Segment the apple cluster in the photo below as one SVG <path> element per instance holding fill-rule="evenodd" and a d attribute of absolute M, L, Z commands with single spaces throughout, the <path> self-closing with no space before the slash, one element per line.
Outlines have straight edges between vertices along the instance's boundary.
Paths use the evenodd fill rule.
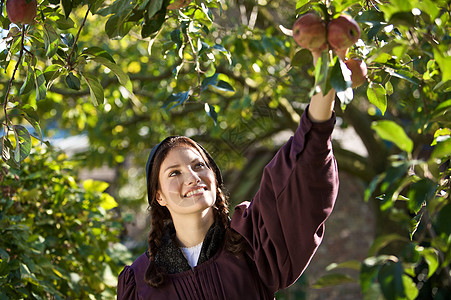
<path fill-rule="evenodd" d="M 356 43 L 360 37 L 361 32 L 359 26 L 356 21 L 349 16 L 344 14 L 337 17 L 326 23 L 320 16 L 313 12 L 309 12 L 297 19 L 293 26 L 293 37 L 296 43 L 300 46 L 307 49 L 312 52 L 321 52 L 329 48 L 335 51 L 343 60 L 348 49 Z M 354 58 L 343 61 L 351 72 L 351 79 L 353 88 L 360 86 L 366 81 L 367 69 L 365 62 L 359 59 Z"/>

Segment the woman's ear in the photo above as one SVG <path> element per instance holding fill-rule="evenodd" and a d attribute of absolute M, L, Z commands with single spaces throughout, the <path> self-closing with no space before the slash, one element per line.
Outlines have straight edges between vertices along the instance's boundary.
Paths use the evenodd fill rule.
<path fill-rule="evenodd" d="M 160 192 L 157 192 L 156 194 L 156 198 L 157 202 L 161 205 L 159 206 L 166 206 L 166 202 L 161 195 Z"/>

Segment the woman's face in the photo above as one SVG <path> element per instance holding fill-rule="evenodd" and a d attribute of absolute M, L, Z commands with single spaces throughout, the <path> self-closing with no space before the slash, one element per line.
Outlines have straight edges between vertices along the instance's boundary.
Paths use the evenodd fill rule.
<path fill-rule="evenodd" d="M 159 190 L 157 193 L 157 200 L 160 205 L 167 207 L 173 218 L 177 215 L 185 215 L 189 214 L 202 213 L 209 210 L 214 204 L 216 200 L 216 186 L 214 172 L 209 168 L 197 149 L 186 145 L 180 145 L 170 150 L 166 157 L 161 164 L 159 176 Z"/>

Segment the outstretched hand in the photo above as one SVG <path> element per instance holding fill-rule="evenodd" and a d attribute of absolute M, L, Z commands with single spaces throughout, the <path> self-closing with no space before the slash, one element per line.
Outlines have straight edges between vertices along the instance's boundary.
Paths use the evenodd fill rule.
<path fill-rule="evenodd" d="M 323 122 L 328 120 L 331 118 L 334 105 L 335 94 L 335 90 L 333 88 L 325 95 L 320 91 L 311 97 L 308 113 L 308 116 L 312 122 Z M 313 63 L 315 66 L 317 61 L 321 55 L 322 51 L 312 51 Z M 348 49 L 343 50 L 335 51 L 336 55 L 341 59 L 344 60 L 346 56 Z"/>

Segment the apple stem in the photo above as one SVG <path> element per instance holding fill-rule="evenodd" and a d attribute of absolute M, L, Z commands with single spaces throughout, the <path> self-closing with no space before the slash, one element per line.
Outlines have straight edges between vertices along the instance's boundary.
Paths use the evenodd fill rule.
<path fill-rule="evenodd" d="M 4 141 L 6 137 L 9 130 L 9 126 L 7 125 L 11 124 L 11 121 L 8 116 L 7 109 L 7 104 L 9 101 L 9 97 L 11 88 L 17 71 L 21 62 L 24 50 L 25 29 L 25 25 L 21 25 L 21 47 L 20 49 L 18 61 L 17 61 L 15 66 L 10 80 L 8 86 L 5 96 L 3 104 L 3 108 L 5 117 L 5 121 L 4 126 L 5 127 L 2 138 L 2 145 L 4 145 Z"/>
<path fill-rule="evenodd" d="M 82 30 L 84 26 L 90 11 L 92 4 L 89 4 L 88 7 L 87 11 L 78 31 L 73 44 L 72 47 L 72 48 L 68 56 L 67 61 L 68 64 L 71 68 L 72 70 L 72 61 L 71 63 L 72 56 L 75 50 L 75 47 L 78 41 L 81 31 Z"/>

